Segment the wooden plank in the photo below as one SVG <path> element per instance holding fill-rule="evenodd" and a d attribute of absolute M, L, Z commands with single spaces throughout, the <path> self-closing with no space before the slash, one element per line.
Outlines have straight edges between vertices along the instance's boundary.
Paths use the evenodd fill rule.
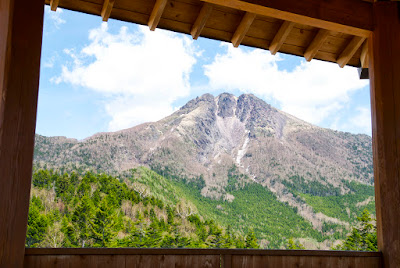
<path fill-rule="evenodd" d="M 314 58 L 318 51 L 324 43 L 329 35 L 330 31 L 324 29 L 320 29 L 316 35 L 313 40 L 308 47 L 305 53 L 304 52 L 304 57 L 305 57 L 307 61 L 311 61 Z"/>
<path fill-rule="evenodd" d="M 148 267 L 185 267 L 198 268 L 221 267 L 226 268 L 267 267 L 271 268 L 292 267 L 334 268 L 338 267 L 367 268 L 380 268 L 380 258 L 376 257 L 354 257 L 348 256 L 344 257 L 298 256 L 292 256 L 288 255 L 284 256 L 252 255 L 226 255 L 222 256 L 223 261 L 220 265 L 220 255 L 215 255 L 146 255 L 142 255 L 45 255 L 25 256 L 24 268 L 49 267 L 55 267 L 59 268 L 70 267 L 131 267 L 135 268 Z"/>
<path fill-rule="evenodd" d="M 157 27 L 183 33 L 190 34 L 201 8 L 200 2 L 188 1 L 172 1 L 171 4 L 167 4 Z M 201 34 L 204 37 L 230 42 L 235 31 L 242 18 L 243 11 L 217 5 L 214 6 L 211 14 Z M 279 28 L 282 22 L 277 19 L 258 15 L 241 43 L 243 45 L 265 49 L 268 49 L 269 45 Z M 119 0 L 114 3 L 112 11 L 111 18 L 147 25 L 149 18 L 154 6 L 155 1 L 133 0 Z M 310 26 L 296 24 L 279 51 L 304 57 L 304 52 L 312 41 L 315 35 L 315 28 Z M 326 41 L 314 58 L 322 60 L 336 62 L 337 58 L 345 46 L 350 40 L 352 36 L 343 33 L 331 32 Z M 90 0 L 90 2 L 79 0 L 64 0 L 60 2 L 60 7 L 73 10 L 80 11 L 91 14 L 100 15 L 103 7 L 103 0 Z M 359 57 L 362 51 L 358 50 L 347 65 L 359 66 L 360 62 Z M 45 0 L 48 5 L 50 0 Z"/>
<path fill-rule="evenodd" d="M 281 47 L 292 29 L 294 25 L 294 23 L 293 22 L 285 21 L 283 23 L 276 34 L 269 47 L 269 49 L 272 55 L 274 55 L 278 52 Z"/>
<path fill-rule="evenodd" d="M 234 47 L 238 47 L 242 41 L 250 27 L 254 20 L 256 16 L 256 15 L 252 13 L 246 12 L 241 21 L 235 32 L 232 37 L 231 41 Z"/>
<path fill-rule="evenodd" d="M 59 0 L 50 0 L 50 8 L 52 11 L 56 11 L 59 3 Z"/>
<path fill-rule="evenodd" d="M 330 266 L 330 257 L 311 257 L 311 263 L 310 267 L 315 268 L 328 268 L 332 267 L 333 268 L 333 266 Z"/>
<path fill-rule="evenodd" d="M 103 21 L 108 21 L 109 18 L 114 4 L 115 0 L 104 0 L 103 9 L 102 7 L 101 16 Z"/>
<path fill-rule="evenodd" d="M 369 59 L 368 44 L 368 40 L 366 40 L 363 45 L 361 53 L 360 61 L 361 63 L 361 67 L 364 68 L 368 68 L 369 64 Z"/>
<path fill-rule="evenodd" d="M 365 37 L 361 37 L 355 36 L 346 47 L 343 52 L 342 52 L 338 58 L 337 62 L 342 69 L 350 60 L 355 53 L 366 39 Z"/>
<path fill-rule="evenodd" d="M 31 181 L 38 92 L 43 23 L 44 1 L 18 0 L 2 0 L 0 11 L 0 138 L 0 253 L 0 267 L 22 267 L 24 258 L 28 211 Z"/>
<path fill-rule="evenodd" d="M 222 255 L 222 257 L 221 257 L 223 262 L 221 267 L 224 268 L 230 268 L 234 267 L 232 265 L 232 255 L 228 254 L 226 255 Z"/>
<path fill-rule="evenodd" d="M 154 31 L 156 28 L 159 22 L 166 5 L 168 0 L 156 0 L 155 4 L 149 18 L 148 25 L 151 31 Z"/>
<path fill-rule="evenodd" d="M 253 13 L 265 16 L 324 29 L 364 37 L 368 37 L 373 29 L 372 16 L 372 5 L 361 1 L 351 1 L 351 5 L 344 0 L 328 1 L 321 1 L 305 0 L 301 1 L 295 0 L 272 0 L 268 1 L 258 0 L 228 0 L 224 1 L 216 0 L 200 0 L 202 1 L 235 9 Z M 334 1 L 334 5 L 329 4 Z M 325 8 L 321 9 L 321 4 Z"/>
<path fill-rule="evenodd" d="M 340 251 L 314 250 L 278 250 L 256 249 L 194 249 L 188 248 L 184 249 L 180 248 L 163 249 L 153 248 L 27 248 L 24 254 L 28 256 L 35 255 L 251 255 L 274 256 L 302 256 L 349 257 L 374 257 L 379 258 L 383 256 L 380 252 Z"/>
<path fill-rule="evenodd" d="M 195 23 L 194 23 L 190 33 L 191 33 L 193 39 L 197 40 L 197 39 L 200 35 L 207 21 L 211 14 L 213 9 L 211 4 L 205 3 L 204 3 L 196 19 Z"/>
<path fill-rule="evenodd" d="M 396 2 L 376 2 L 374 5 L 375 29 L 372 35 L 372 42 L 369 42 L 370 60 L 369 72 L 370 76 L 372 120 L 373 153 L 374 161 L 375 193 L 378 245 L 383 254 L 383 266 L 391 268 L 400 267 L 400 160 L 400 49 L 400 12 Z"/>

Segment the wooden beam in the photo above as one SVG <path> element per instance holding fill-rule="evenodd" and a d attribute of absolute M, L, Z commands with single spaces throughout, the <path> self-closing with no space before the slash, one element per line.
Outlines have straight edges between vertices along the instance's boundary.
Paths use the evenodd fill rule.
<path fill-rule="evenodd" d="M 31 181 L 38 93 L 43 22 L 44 1 L 20 0 L 1 0 L 0 17 L 0 144 L 0 267 L 23 267 Z"/>
<path fill-rule="evenodd" d="M 159 22 L 166 5 L 168 0 L 156 0 L 155 4 L 151 13 L 148 23 L 148 25 L 151 31 L 154 31 L 156 28 Z"/>
<path fill-rule="evenodd" d="M 311 61 L 314 58 L 318 51 L 324 43 L 329 35 L 330 31 L 324 29 L 320 29 L 316 35 L 313 40 L 308 47 L 304 55 L 307 61 Z"/>
<path fill-rule="evenodd" d="M 246 12 L 241 21 L 235 32 L 232 37 L 231 41 L 234 47 L 238 47 L 242 41 L 250 27 L 254 20 L 256 16 L 256 14 Z"/>
<path fill-rule="evenodd" d="M 366 39 L 365 37 L 361 37 L 355 36 L 346 47 L 342 53 L 340 55 L 337 60 L 337 62 L 342 69 L 347 63 L 348 63 L 355 53 Z"/>
<path fill-rule="evenodd" d="M 375 29 L 369 43 L 370 59 L 369 68 L 371 95 L 372 129 L 375 187 L 375 195 L 377 224 L 378 248 L 383 254 L 383 267 L 388 268 L 400 267 L 400 142 L 400 28 L 400 11 L 397 2 L 374 2 L 374 13 Z"/>
<path fill-rule="evenodd" d="M 372 4 L 367 2 L 359 1 L 335 0 L 331 1 L 297 0 L 271 0 L 267 1 L 263 0 L 200 0 L 202 1 L 218 5 L 265 16 L 324 29 L 363 37 L 368 37 L 373 29 L 372 12 Z"/>
<path fill-rule="evenodd" d="M 368 40 L 366 40 L 363 45 L 360 58 L 361 66 L 363 68 L 368 68 L 369 64 L 369 55 L 368 44 Z"/>
<path fill-rule="evenodd" d="M 211 14 L 213 9 L 211 4 L 205 3 L 203 3 L 203 5 L 201 9 L 191 30 L 191 34 L 193 39 L 197 40 L 197 39 L 200 35 L 208 19 Z"/>
<path fill-rule="evenodd" d="M 56 11 L 59 3 L 59 0 L 50 0 L 50 8 L 52 11 Z"/>
<path fill-rule="evenodd" d="M 103 7 L 101 12 L 102 20 L 106 22 L 109 18 L 114 4 L 115 0 L 104 0 Z"/>
<path fill-rule="evenodd" d="M 294 25 L 294 22 L 284 21 L 280 28 L 276 34 L 274 38 L 270 44 L 269 49 L 272 55 L 275 55 L 279 50 L 292 29 Z"/>

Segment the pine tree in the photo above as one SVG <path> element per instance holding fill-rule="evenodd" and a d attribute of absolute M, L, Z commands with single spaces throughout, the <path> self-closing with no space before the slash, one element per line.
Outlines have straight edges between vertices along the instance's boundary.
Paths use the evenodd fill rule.
<path fill-rule="evenodd" d="M 41 206 L 41 202 L 37 197 L 33 197 L 30 203 L 29 211 L 28 216 L 28 224 L 26 240 L 26 247 L 37 247 L 42 240 L 43 240 L 48 226 L 48 222 L 46 216 L 40 213 Z"/>
<path fill-rule="evenodd" d="M 91 219 L 93 216 L 94 208 L 92 202 L 86 194 L 81 200 L 79 204 L 76 208 L 72 216 L 72 220 L 79 230 L 79 245 L 84 248 L 86 244 L 90 237 L 90 225 Z"/>
<path fill-rule="evenodd" d="M 115 230 L 118 224 L 118 213 L 111 207 L 109 206 L 108 201 L 104 200 L 100 202 L 100 205 L 96 212 L 94 217 L 90 224 L 91 230 L 91 236 L 94 240 L 94 247 L 108 247 L 114 237 L 116 233 Z"/>
<path fill-rule="evenodd" d="M 338 245 L 338 246 L 332 249 L 336 250 L 345 250 L 368 251 L 378 251 L 377 244 L 377 240 L 376 227 L 372 224 L 373 220 L 368 210 L 366 208 L 360 217 L 356 217 L 359 223 L 359 228 L 353 228 L 352 232 L 348 236 L 342 245 Z"/>
<path fill-rule="evenodd" d="M 259 248 L 259 246 L 257 242 L 257 238 L 256 237 L 253 229 L 250 229 L 250 230 L 246 236 L 245 243 L 246 241 L 246 248 L 251 248 L 255 249 Z"/>

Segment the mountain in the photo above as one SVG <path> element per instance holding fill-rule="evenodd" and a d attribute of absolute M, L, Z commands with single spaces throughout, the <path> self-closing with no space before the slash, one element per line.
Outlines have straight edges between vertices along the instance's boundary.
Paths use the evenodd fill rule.
<path fill-rule="evenodd" d="M 60 137 L 47 137 L 36 135 L 36 140 L 34 161 L 36 166 L 51 168 L 63 168 L 67 170 L 88 169 L 116 174 L 145 165 L 163 176 L 183 180 L 200 188 L 202 196 L 215 200 L 234 201 L 248 182 L 256 183 L 269 191 L 281 202 L 293 208 L 317 230 L 323 230 L 327 223 L 348 227 L 348 223 L 354 220 L 358 210 L 368 205 L 373 208 L 373 171 L 371 138 L 366 135 L 356 135 L 317 127 L 278 110 L 251 94 L 245 94 L 238 97 L 225 93 L 215 97 L 209 93 L 192 100 L 170 116 L 156 122 L 146 123 L 121 131 L 106 133 L 99 133 L 81 141 Z M 362 195 L 353 196 L 357 191 L 361 191 Z M 330 204 L 336 205 L 333 209 Z"/>

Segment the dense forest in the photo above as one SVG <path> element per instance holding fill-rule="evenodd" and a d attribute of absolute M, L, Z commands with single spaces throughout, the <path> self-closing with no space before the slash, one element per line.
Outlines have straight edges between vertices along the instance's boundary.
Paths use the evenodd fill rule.
<path fill-rule="evenodd" d="M 91 172 L 78 171 L 65 173 L 60 170 L 34 169 L 32 180 L 32 190 L 28 220 L 26 247 L 149 247 L 172 248 L 182 247 L 195 248 L 278 248 L 299 249 L 305 247 L 299 242 L 299 238 L 310 238 L 316 241 L 345 239 L 347 232 L 334 225 L 328 225 L 321 231 L 314 230 L 311 225 L 296 213 L 296 209 L 278 201 L 270 191 L 258 184 L 251 183 L 233 168 L 229 172 L 227 190 L 236 198 L 232 201 L 222 200 L 213 200 L 201 196 L 200 192 L 201 186 L 191 180 L 182 180 L 162 176 L 151 170 L 141 167 L 120 176 L 113 176 Z M 348 239 L 353 239 L 346 244 L 336 246 L 336 249 L 353 249 L 374 250 L 374 229 L 366 209 L 358 220 L 368 227 L 354 228 Z M 360 240 L 372 245 L 366 246 L 357 246 Z"/>
<path fill-rule="evenodd" d="M 196 213 L 192 205 L 182 200 L 174 206 L 166 203 L 150 194 L 141 184 L 134 185 L 132 181 L 126 183 L 108 175 L 88 172 L 81 177 L 77 173 L 67 174 L 61 174 L 52 170 L 36 170 L 33 175 L 33 187 L 28 220 L 28 227 L 26 243 L 26 247 L 151 247 L 172 248 L 177 247 L 212 248 L 258 248 L 256 237 L 251 229 L 246 235 L 234 233 L 229 226 L 224 230 L 212 220 L 205 220 Z"/>

